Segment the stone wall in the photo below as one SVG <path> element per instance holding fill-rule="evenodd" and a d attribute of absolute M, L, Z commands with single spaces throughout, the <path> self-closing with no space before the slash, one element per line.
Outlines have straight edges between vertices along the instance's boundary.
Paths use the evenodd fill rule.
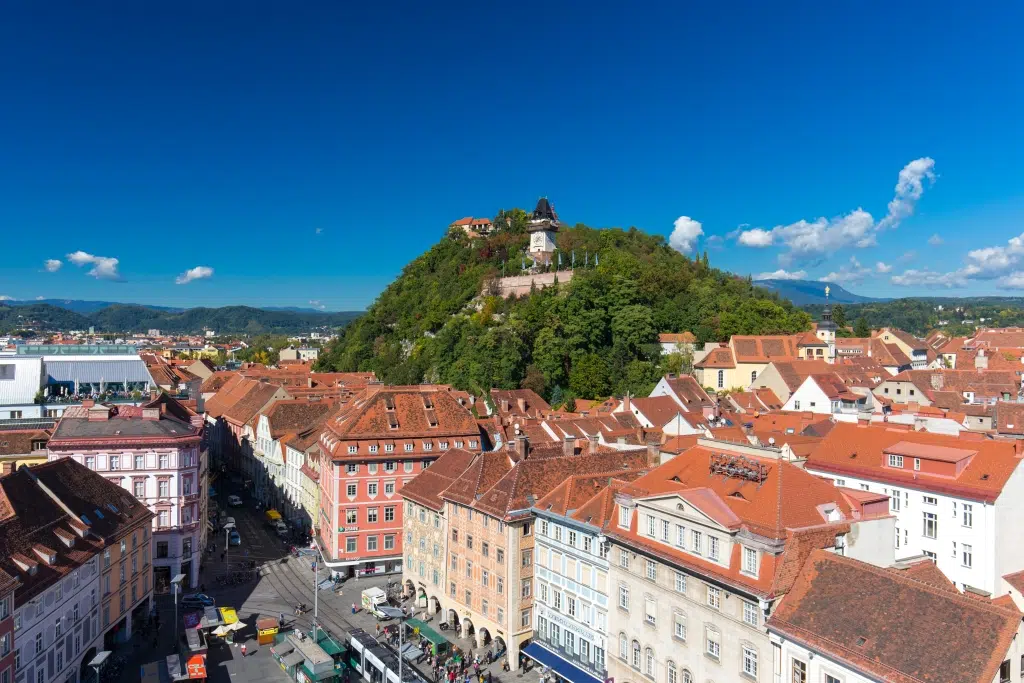
<path fill-rule="evenodd" d="M 513 295 L 520 296 L 530 293 L 532 286 L 541 289 L 553 285 L 557 277 L 559 284 L 564 284 L 572 280 L 573 273 L 570 269 L 561 271 L 541 273 L 528 275 L 512 276 L 497 279 L 497 284 L 500 296 L 507 298 Z M 485 286 L 485 294 L 489 293 L 487 284 Z"/>

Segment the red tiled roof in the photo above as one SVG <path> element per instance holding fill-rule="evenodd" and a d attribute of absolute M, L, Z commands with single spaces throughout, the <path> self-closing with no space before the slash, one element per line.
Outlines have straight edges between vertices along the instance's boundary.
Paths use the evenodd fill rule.
<path fill-rule="evenodd" d="M 706 406 L 714 406 L 715 403 L 695 378 L 689 375 L 671 375 L 665 375 L 664 380 L 675 395 L 682 403 L 686 411 L 699 411 Z"/>
<path fill-rule="evenodd" d="M 1024 403 L 998 402 L 995 407 L 996 429 L 1000 434 L 1024 435 Z"/>
<path fill-rule="evenodd" d="M 263 410 L 262 414 L 267 418 L 270 428 L 271 438 L 277 439 L 290 432 L 303 432 L 323 422 L 332 411 L 338 406 L 333 401 L 314 401 L 299 399 L 275 401 L 270 407 Z"/>
<path fill-rule="evenodd" d="M 750 336 L 734 335 L 730 340 L 730 345 L 732 349 L 737 363 L 765 363 L 776 360 L 790 360 L 798 358 L 797 336 L 783 335 Z"/>
<path fill-rule="evenodd" d="M 719 347 L 714 349 L 703 359 L 694 365 L 695 368 L 732 368 L 736 367 L 736 362 L 733 356 L 732 348 L 727 347 Z"/>
<path fill-rule="evenodd" d="M 993 503 L 1021 461 L 1016 455 L 1012 441 L 990 440 L 969 440 L 952 436 L 878 426 L 838 423 L 811 454 L 805 466 L 810 471 L 855 475 L 871 480 L 944 493 Z M 937 446 L 936 457 L 944 453 L 943 448 L 977 451 L 956 478 L 887 467 L 887 454 L 893 446 L 905 450 L 914 448 L 925 454 Z"/>
<path fill-rule="evenodd" d="M 0 431 L 0 456 L 25 455 L 32 453 L 33 449 L 33 443 L 42 442 L 44 448 L 51 435 L 50 430 L 40 429 L 24 429 L 22 430 L 6 430 Z"/>
<path fill-rule="evenodd" d="M 685 331 L 681 333 L 659 333 L 659 342 L 663 344 L 691 344 L 696 342 L 696 338 L 690 331 Z"/>
<path fill-rule="evenodd" d="M 967 683 L 988 683 L 994 680 L 1016 634 L 1022 614 L 984 600 L 976 600 L 904 574 L 887 570 L 821 550 L 813 551 L 790 592 L 783 599 L 768 622 L 769 629 L 875 678 L 896 683 L 920 683 L 924 681 Z"/>
<path fill-rule="evenodd" d="M 428 467 L 403 486 L 400 492 L 402 496 L 431 509 L 441 511 L 444 505 L 441 495 L 459 476 L 463 474 L 479 455 L 462 449 L 450 449 Z"/>
<path fill-rule="evenodd" d="M 629 407 L 624 407 L 623 412 L 638 411 L 648 419 L 654 427 L 663 428 L 679 416 L 683 416 L 683 420 L 689 425 L 691 421 L 686 418 L 677 402 L 669 396 L 657 396 L 659 397 L 631 398 Z M 703 416 L 699 416 L 698 421 L 703 422 Z"/>

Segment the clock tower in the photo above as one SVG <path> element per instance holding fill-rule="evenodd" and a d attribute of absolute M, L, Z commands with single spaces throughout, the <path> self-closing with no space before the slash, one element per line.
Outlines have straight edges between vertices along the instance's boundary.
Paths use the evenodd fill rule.
<path fill-rule="evenodd" d="M 560 225 L 557 214 L 546 197 L 541 197 L 533 213 L 527 227 L 530 237 L 529 253 L 539 263 L 548 264 L 556 248 L 555 237 Z"/>

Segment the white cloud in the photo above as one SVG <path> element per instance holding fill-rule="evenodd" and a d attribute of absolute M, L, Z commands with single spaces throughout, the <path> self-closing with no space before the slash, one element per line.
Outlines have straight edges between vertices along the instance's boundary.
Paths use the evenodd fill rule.
<path fill-rule="evenodd" d="M 924 189 L 923 181 L 927 179 L 930 183 L 934 182 L 936 176 L 934 172 L 934 160 L 929 157 L 922 157 L 907 164 L 900 172 L 896 186 L 894 198 L 888 203 L 888 214 L 879 223 L 879 230 L 897 227 L 902 220 L 913 214 L 917 202 L 923 193 Z"/>
<path fill-rule="evenodd" d="M 45 299 L 46 298 L 42 296 L 38 296 L 34 298 L 38 301 L 41 301 Z"/>
<path fill-rule="evenodd" d="M 934 180 L 934 159 L 924 157 L 910 162 L 900 171 L 893 198 L 888 205 L 888 214 L 880 221 L 876 222 L 870 213 L 860 208 L 843 215 L 830 218 L 820 217 L 810 221 L 802 220 L 786 225 L 779 225 L 769 229 L 758 227 L 738 232 L 737 242 L 742 246 L 761 248 L 779 244 L 789 250 L 780 256 L 780 262 L 785 263 L 832 254 L 844 248 L 865 248 L 877 245 L 877 233 L 897 227 L 902 220 L 913 214 L 917 202 L 923 193 L 925 180 Z"/>
<path fill-rule="evenodd" d="M 863 280 L 866 276 L 872 272 L 871 269 L 862 265 L 855 256 L 851 256 L 849 263 L 842 266 L 837 270 L 829 273 L 818 280 L 825 282 L 850 283 L 857 283 Z"/>
<path fill-rule="evenodd" d="M 120 275 L 118 271 L 119 259 L 111 257 L 96 256 L 80 250 L 67 255 L 68 261 L 79 267 L 86 265 L 90 265 L 94 266 L 88 272 L 88 274 L 98 279 L 120 279 Z"/>
<path fill-rule="evenodd" d="M 897 263 L 907 263 L 915 259 L 917 255 L 916 251 L 911 250 L 906 252 L 897 259 Z"/>
<path fill-rule="evenodd" d="M 877 272 L 882 273 L 888 273 L 892 271 L 892 265 L 880 261 L 876 263 L 876 268 Z"/>
<path fill-rule="evenodd" d="M 701 223 L 687 216 L 681 216 L 674 221 L 674 229 L 670 236 L 669 241 L 670 246 L 680 252 L 685 254 L 691 252 L 700 236 L 704 234 Z"/>
<path fill-rule="evenodd" d="M 211 277 L 214 273 L 214 269 L 206 266 L 196 266 L 196 267 L 189 269 L 177 277 L 175 281 L 179 285 L 188 283 L 192 281 Z"/>
<path fill-rule="evenodd" d="M 309 300 L 309 305 L 319 310 L 325 310 L 326 306 L 322 302 L 318 300 Z"/>
<path fill-rule="evenodd" d="M 756 228 L 749 230 L 740 232 L 738 239 L 738 243 L 743 246 L 758 248 L 767 247 L 773 245 L 773 236 L 772 231 L 765 230 L 761 228 Z"/>
<path fill-rule="evenodd" d="M 894 275 L 889 279 L 892 284 L 900 286 L 914 286 L 930 288 L 951 288 L 966 287 L 968 278 L 961 270 L 943 273 L 925 269 L 910 269 L 899 275 Z"/>
<path fill-rule="evenodd" d="M 767 280 L 771 279 L 782 280 L 796 280 L 805 279 L 807 276 L 807 272 L 803 270 L 794 271 L 790 272 L 783 269 L 779 269 L 775 271 L 759 273 L 752 278 L 755 280 Z"/>
<path fill-rule="evenodd" d="M 928 240 L 928 244 L 932 246 L 938 246 L 943 244 L 944 242 L 943 238 L 937 234 L 933 234 Z"/>
<path fill-rule="evenodd" d="M 56 272 L 62 267 L 63 263 L 60 259 L 47 259 L 44 263 L 44 267 L 47 272 Z"/>
<path fill-rule="evenodd" d="M 11 301 L 15 300 L 14 297 L 9 296 L 5 295 L 0 295 L 0 301 Z"/>
<path fill-rule="evenodd" d="M 318 228 L 315 229 L 315 234 L 319 235 L 322 234 L 323 230 L 323 229 L 318 227 Z"/>
<path fill-rule="evenodd" d="M 999 280 L 999 286 L 1004 289 L 1024 289 L 1024 272 L 1020 271 L 1016 271 L 1004 277 Z"/>

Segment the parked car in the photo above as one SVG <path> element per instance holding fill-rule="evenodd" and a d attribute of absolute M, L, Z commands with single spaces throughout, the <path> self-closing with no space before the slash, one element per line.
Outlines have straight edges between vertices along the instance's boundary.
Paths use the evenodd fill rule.
<path fill-rule="evenodd" d="M 284 537 L 288 536 L 290 532 L 286 524 L 282 521 L 278 521 L 274 526 L 274 529 L 278 536 Z"/>
<path fill-rule="evenodd" d="M 229 516 L 225 518 L 223 524 L 222 523 L 222 528 L 224 528 L 230 525 L 235 525 L 235 520 L 234 518 Z"/>
<path fill-rule="evenodd" d="M 229 534 L 229 546 L 241 546 L 241 539 L 240 535 L 236 530 L 232 530 Z"/>
<path fill-rule="evenodd" d="M 202 593 L 184 595 L 179 602 L 184 607 L 195 607 L 200 608 L 214 606 L 216 601 L 211 597 Z"/>
<path fill-rule="evenodd" d="M 229 506 L 234 507 L 242 506 L 244 501 L 238 496 L 233 494 L 228 496 L 228 502 Z"/>

